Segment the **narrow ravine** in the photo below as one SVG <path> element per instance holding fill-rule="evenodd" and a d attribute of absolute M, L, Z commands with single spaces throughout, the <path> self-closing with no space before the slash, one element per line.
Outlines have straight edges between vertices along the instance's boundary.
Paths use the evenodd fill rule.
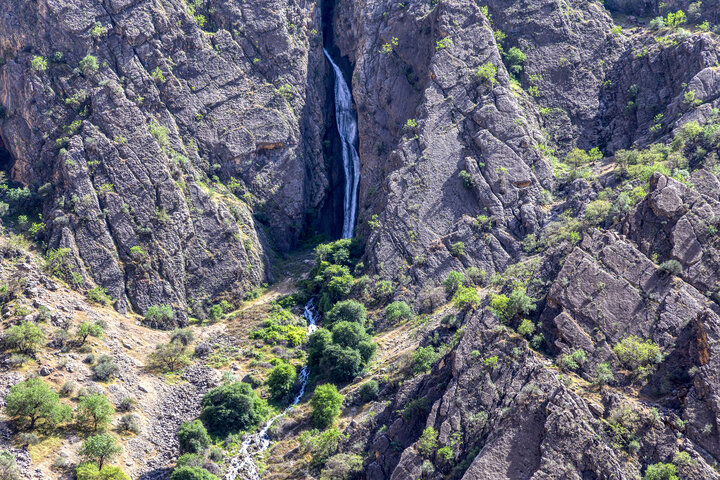
<path fill-rule="evenodd" d="M 237 455 L 231 459 L 228 471 L 225 476 L 225 480 L 246 479 L 259 480 L 260 476 L 254 459 L 271 445 L 271 440 L 267 433 L 272 424 L 278 419 L 284 416 L 298 404 L 304 395 L 310 371 L 307 363 L 302 369 L 299 375 L 300 387 L 297 394 L 287 408 L 281 413 L 269 419 L 258 432 L 248 435 L 244 440 Z M 317 329 L 316 324 L 319 316 L 312 299 L 305 304 L 303 315 L 307 322 L 307 332 L 308 336 Z"/>
<path fill-rule="evenodd" d="M 335 114 L 337 128 L 342 140 L 342 156 L 345 179 L 344 200 L 344 218 L 342 232 L 342 238 L 353 238 L 357 212 L 357 193 L 360 176 L 360 158 L 357 150 L 358 134 L 357 116 L 353 106 L 353 99 L 348 85 L 339 66 L 333 60 L 327 49 L 323 49 L 325 55 L 332 66 L 335 74 L 335 85 L 334 92 Z"/>

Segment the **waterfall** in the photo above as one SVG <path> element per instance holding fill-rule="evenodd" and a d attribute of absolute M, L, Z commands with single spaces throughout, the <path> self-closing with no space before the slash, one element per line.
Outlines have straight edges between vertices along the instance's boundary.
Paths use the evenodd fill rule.
<path fill-rule="evenodd" d="M 273 417 L 266 422 L 261 430 L 246 437 L 242 443 L 238 454 L 232 458 L 224 480 L 235 480 L 239 478 L 246 480 L 260 480 L 259 472 L 253 458 L 261 453 L 270 446 L 271 441 L 267 433 L 272 424 L 279 418 L 285 415 L 300 402 L 305 392 L 309 375 L 309 369 L 307 363 L 302 369 L 299 375 L 300 385 L 299 391 L 290 404 L 283 412 Z M 315 310 L 312 299 L 306 303 L 303 315 L 307 322 L 308 328 L 308 336 L 317 329 L 316 323 L 320 314 Z"/>
<path fill-rule="evenodd" d="M 342 153 L 345 178 L 344 205 L 344 217 L 342 233 L 342 238 L 353 238 L 357 210 L 357 191 L 360 173 L 360 159 L 356 148 L 358 137 L 357 119 L 352 104 L 352 96 L 349 88 L 340 69 L 332 59 L 327 50 L 323 49 L 325 55 L 331 64 L 335 74 L 334 98 L 335 102 L 335 114 L 338 131 L 342 140 Z"/>

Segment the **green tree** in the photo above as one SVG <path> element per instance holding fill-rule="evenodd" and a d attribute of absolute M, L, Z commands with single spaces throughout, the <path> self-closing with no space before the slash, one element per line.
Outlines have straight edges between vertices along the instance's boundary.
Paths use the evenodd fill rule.
<path fill-rule="evenodd" d="M 622 340 L 613 347 L 613 351 L 624 366 L 632 371 L 639 376 L 644 376 L 651 373 L 654 369 L 654 364 L 662 362 L 662 354 L 659 347 L 649 339 L 644 341 L 634 335 L 630 335 Z"/>
<path fill-rule="evenodd" d="M 200 420 L 195 420 L 191 422 L 186 422 L 181 425 L 177 433 L 177 435 L 180 446 L 181 452 L 200 453 L 210 446 L 211 440 L 205 427 Z"/>
<path fill-rule="evenodd" d="M 145 314 L 145 322 L 150 326 L 154 328 L 167 328 L 174 318 L 174 312 L 171 306 L 166 304 L 159 305 L 153 305 L 149 306 Z"/>
<path fill-rule="evenodd" d="M 312 465 L 324 465 L 327 459 L 337 451 L 340 440 L 345 440 L 349 437 L 343 434 L 335 427 L 331 427 L 321 432 L 316 429 L 302 432 L 298 438 L 303 453 L 308 452 L 312 455 Z"/>
<path fill-rule="evenodd" d="M 363 460 L 361 456 L 354 454 L 340 453 L 329 458 L 321 472 L 320 480 L 349 480 L 363 471 Z"/>
<path fill-rule="evenodd" d="M 458 288 L 462 286 L 465 281 L 465 276 L 461 272 L 455 271 L 450 271 L 443 283 L 445 289 L 448 294 L 454 294 Z"/>
<path fill-rule="evenodd" d="M 423 373 L 429 370 L 437 358 L 437 354 L 435 349 L 431 346 L 417 348 L 413 355 L 413 370 L 416 374 Z"/>
<path fill-rule="evenodd" d="M 257 395 L 248 383 L 234 382 L 214 388 L 204 395 L 201 403 L 202 409 L 200 417 L 211 433 L 221 436 L 255 427 L 264 419 L 268 412 L 267 403 Z"/>
<path fill-rule="evenodd" d="M 196 467 L 184 466 L 175 469 L 170 476 L 170 480 L 218 480 L 218 477 L 202 467 Z"/>
<path fill-rule="evenodd" d="M 82 71 L 84 75 L 88 75 L 98 70 L 99 68 L 97 58 L 89 54 L 79 61 L 79 67 L 81 71 Z"/>
<path fill-rule="evenodd" d="M 353 348 L 341 346 L 333 343 L 328 346 L 325 350 L 321 364 L 322 369 L 329 372 L 332 379 L 337 382 L 344 382 L 349 381 L 356 377 L 362 371 L 363 365 L 363 360 L 359 352 Z"/>
<path fill-rule="evenodd" d="M 34 56 L 32 60 L 31 61 L 31 66 L 32 70 L 39 73 L 47 70 L 47 59 L 41 56 Z"/>
<path fill-rule="evenodd" d="M 25 354 L 30 355 L 34 354 L 42 344 L 45 339 L 45 336 L 40 328 L 35 324 L 29 321 L 25 321 L 20 324 L 11 327 L 6 330 L 3 336 L 3 342 L 6 348 Z"/>
<path fill-rule="evenodd" d="M 325 350 L 332 342 L 332 336 L 331 332 L 324 328 L 319 328 L 309 336 L 307 350 L 309 363 L 313 366 L 318 365 L 323 357 Z"/>
<path fill-rule="evenodd" d="M 186 353 L 186 347 L 181 341 L 172 341 L 167 344 L 157 344 L 155 351 L 151 353 L 150 358 L 149 366 L 163 372 L 168 372 L 175 371 L 191 363 L 191 360 Z"/>
<path fill-rule="evenodd" d="M 313 397 L 311 400 L 312 414 L 314 422 L 319 428 L 326 428 L 332 425 L 340 414 L 343 400 L 343 396 L 338 391 L 335 385 L 328 383 L 316 387 Z"/>
<path fill-rule="evenodd" d="M 122 450 L 113 436 L 108 434 L 98 434 L 100 435 L 90 436 L 84 441 L 79 451 L 80 455 L 97 464 L 99 469 L 102 470 L 104 462 L 110 460 L 119 454 Z"/>
<path fill-rule="evenodd" d="M 81 397 L 76 410 L 76 419 L 78 423 L 90 427 L 95 432 L 102 429 L 110 423 L 115 412 L 114 408 L 103 394 L 96 393 Z"/>
<path fill-rule="evenodd" d="M 14 455 L 9 452 L 5 450 L 0 450 L 0 480 L 21 480 L 22 478 L 18 467 Z"/>
<path fill-rule="evenodd" d="M 102 326 L 95 323 L 88 322 L 84 322 L 77 328 L 76 336 L 80 342 L 81 347 L 85 343 L 88 336 L 91 336 L 101 338 L 103 333 L 103 329 Z"/>
<path fill-rule="evenodd" d="M 353 322 L 365 326 L 367 319 L 367 310 L 363 304 L 355 300 L 345 300 L 337 303 L 328 311 L 323 320 L 323 326 L 328 329 L 332 329 L 333 325 L 341 321 Z"/>
<path fill-rule="evenodd" d="M 526 56 L 520 49 L 516 47 L 511 47 L 505 55 L 505 59 L 507 63 L 508 69 L 511 73 L 516 75 L 520 73 L 526 60 Z"/>
<path fill-rule="evenodd" d="M 62 405 L 59 401 L 59 395 L 39 378 L 34 377 L 13 386 L 5 398 L 5 413 L 16 421 L 21 419 L 29 422 L 29 429 L 34 429 L 38 420 L 43 420 L 53 425 L 61 421 L 66 421 L 71 414 L 69 407 Z"/>
<path fill-rule="evenodd" d="M 455 307 L 461 310 L 466 308 L 473 309 L 477 307 L 480 303 L 480 297 L 475 287 L 466 287 L 460 286 L 456 292 L 452 300 Z"/>
<path fill-rule="evenodd" d="M 379 388 L 378 382 L 374 380 L 370 380 L 360 385 L 359 392 L 361 399 L 365 402 L 376 400 L 378 398 Z"/>
<path fill-rule="evenodd" d="M 385 309 L 385 313 L 386 317 L 389 321 L 393 323 L 404 320 L 408 320 L 412 318 L 413 314 L 412 310 L 406 302 L 402 301 L 397 301 L 388 305 Z"/>
<path fill-rule="evenodd" d="M 292 392 L 294 386 L 297 380 L 297 375 L 295 367 L 285 362 L 281 362 L 272 369 L 268 377 L 267 382 L 272 399 L 282 399 Z"/>
<path fill-rule="evenodd" d="M 362 325 L 353 322 L 341 321 L 334 325 L 332 329 L 332 342 L 341 346 L 353 348 L 356 348 L 360 341 L 366 340 L 368 337 L 367 333 Z"/>

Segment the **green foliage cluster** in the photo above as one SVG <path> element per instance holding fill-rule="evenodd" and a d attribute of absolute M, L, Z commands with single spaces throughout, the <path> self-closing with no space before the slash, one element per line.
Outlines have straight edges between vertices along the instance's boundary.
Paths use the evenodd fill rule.
<path fill-rule="evenodd" d="M 391 323 L 396 323 L 401 321 L 410 320 L 413 316 L 413 312 L 410 306 L 406 302 L 402 301 L 395 301 L 388 305 L 385 309 L 385 313 L 387 320 Z"/>
<path fill-rule="evenodd" d="M 299 318 L 286 309 L 276 303 L 272 306 L 269 315 L 264 319 L 262 327 L 251 332 L 251 338 L 256 339 L 260 339 L 269 344 L 274 345 L 281 343 L 294 347 L 300 345 L 304 340 L 306 336 L 306 325 L 303 319 Z"/>
<path fill-rule="evenodd" d="M 340 441 L 345 440 L 348 436 L 342 434 L 339 429 L 335 427 L 331 427 L 321 432 L 316 429 L 305 431 L 299 435 L 298 440 L 302 451 L 310 454 L 312 459 L 311 463 L 313 466 L 325 464 L 328 459 L 337 451 Z"/>
<path fill-rule="evenodd" d="M 320 475 L 320 480 L 349 480 L 355 477 L 363 471 L 363 458 L 358 454 L 340 453 L 333 456 L 328 459 Z"/>
<path fill-rule="evenodd" d="M 10 327 L 6 329 L 2 336 L 2 343 L 4 348 L 19 353 L 27 355 L 34 355 L 41 346 L 45 339 L 43 331 L 34 322 L 24 321 L 22 323 Z"/>
<path fill-rule="evenodd" d="M 656 365 L 662 361 L 663 357 L 660 348 L 650 339 L 643 340 L 633 334 L 619 341 L 613 348 L 613 352 L 616 354 L 622 365 L 632 371 L 635 376 L 639 378 L 644 378 L 653 373 Z"/>
<path fill-rule="evenodd" d="M 510 323 L 519 315 L 527 315 L 536 309 L 536 299 L 527 295 L 526 290 L 520 287 L 516 287 L 512 291 L 509 296 L 502 294 L 494 295 L 491 300 L 490 305 L 490 310 L 504 323 Z"/>
<path fill-rule="evenodd" d="M 187 352 L 188 345 L 194 340 L 194 336 L 189 328 L 176 329 L 172 332 L 169 343 L 163 344 L 158 344 L 149 359 L 149 367 L 162 372 L 172 372 L 191 364 L 191 359 Z"/>
<path fill-rule="evenodd" d="M 429 346 L 417 348 L 413 354 L 413 371 L 417 374 L 424 373 L 428 371 L 438 358 L 438 354 L 433 346 L 427 345 Z"/>
<path fill-rule="evenodd" d="M 317 296 L 319 300 L 317 306 L 320 312 L 324 314 L 337 302 L 348 298 L 356 282 L 351 273 L 351 268 L 355 266 L 362 251 L 358 240 L 343 239 L 333 242 L 319 245 L 315 249 L 316 264 L 310 274 L 310 280 L 305 284 L 309 294 Z"/>
<path fill-rule="evenodd" d="M 60 403 L 58 394 L 52 388 L 39 378 L 32 377 L 11 387 L 5 398 L 5 412 L 13 421 L 18 428 L 26 428 L 32 430 L 41 422 L 46 425 L 53 427 L 59 423 L 68 422 L 72 419 L 72 413 L 69 406 Z"/>
<path fill-rule="evenodd" d="M 115 438 L 109 434 L 105 433 L 88 437 L 83 443 L 79 451 L 79 454 L 91 461 L 96 463 L 96 468 L 102 471 L 105 461 L 111 460 L 123 450 L 118 444 Z"/>
<path fill-rule="evenodd" d="M 341 412 L 343 397 L 338 391 L 335 385 L 327 383 L 316 387 L 314 394 L 311 400 L 312 413 L 313 421 L 318 428 L 327 428 L 333 425 L 333 424 Z"/>
<path fill-rule="evenodd" d="M 678 480 L 677 471 L 676 467 L 672 464 L 666 463 L 659 463 L 655 464 L 649 465 L 642 480 Z"/>
<path fill-rule="evenodd" d="M 247 383 L 233 382 L 214 388 L 204 395 L 201 404 L 202 409 L 200 418 L 206 426 L 209 432 L 215 435 L 222 436 L 255 427 L 266 417 L 269 411 L 266 401 L 260 398 Z"/>
<path fill-rule="evenodd" d="M 167 304 L 161 304 L 159 305 L 153 305 L 149 306 L 145 314 L 144 322 L 152 328 L 167 329 L 172 325 L 175 315 L 172 306 Z"/>
<path fill-rule="evenodd" d="M 281 360 L 271 371 L 266 382 L 269 388 L 271 397 L 276 400 L 286 399 L 292 392 L 297 380 L 297 375 L 296 368 L 292 365 Z"/>
<path fill-rule="evenodd" d="M 181 451 L 189 453 L 198 453 L 202 452 L 210 446 L 211 440 L 209 435 L 206 429 L 200 420 L 195 420 L 191 422 L 186 422 L 181 425 L 177 433 L 177 435 Z"/>

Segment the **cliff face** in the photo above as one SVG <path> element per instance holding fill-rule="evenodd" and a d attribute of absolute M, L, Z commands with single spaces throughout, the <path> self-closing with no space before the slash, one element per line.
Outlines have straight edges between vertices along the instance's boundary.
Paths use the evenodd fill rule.
<path fill-rule="evenodd" d="M 182 319 L 189 303 L 236 289 L 241 293 L 267 280 L 267 248 L 290 249 L 309 225 L 309 211 L 322 209 L 328 182 L 321 142 L 326 130 L 326 67 L 322 56 L 318 9 L 310 2 L 254 2 L 239 6 L 232 2 L 218 2 L 195 13 L 204 20 L 194 19 L 183 1 L 50 2 L 8 2 L 2 21 L 1 101 L 6 111 L 0 129 L 4 144 L 14 160 L 10 177 L 35 189 L 49 182 L 53 188 L 43 201 L 43 217 L 48 226 L 47 242 L 51 248 L 71 248 L 73 269 L 83 276 L 82 284 L 101 284 L 119 302 L 118 307 L 143 312 L 151 304 L 172 303 Z M 30 62 L 37 55 L 48 59 L 47 68 L 33 69 Z M 131 248 L 140 247 L 148 255 L 132 256 Z"/>
<path fill-rule="evenodd" d="M 277 282 L 274 293 L 291 294 L 295 277 L 296 250 L 317 233 L 336 238 L 342 221 L 343 176 L 332 99 L 333 75 L 322 52 L 326 46 L 350 81 L 358 120 L 358 148 L 361 160 L 357 234 L 361 260 L 341 297 L 362 299 L 380 347 L 364 373 L 340 388 L 346 396 L 337 451 L 362 455 L 362 469 L 339 479 L 638 479 L 654 464 L 674 462 L 684 479 L 716 479 L 720 450 L 720 294 L 720 256 L 716 239 L 720 213 L 720 83 L 717 2 L 507 0 L 335 0 L 197 0 L 0 0 L 0 166 L 15 183 L 28 186 L 40 209 L 45 230 L 34 237 L 57 263 L 51 272 L 76 290 L 105 287 L 119 314 L 145 313 L 151 305 L 171 304 L 176 314 L 168 328 L 184 324 L 223 299 L 239 300 L 260 284 Z M 143 380 L 163 395 L 146 402 L 152 413 L 128 458 L 133 474 L 163 477 L 176 455 L 172 429 L 198 415 L 198 397 L 232 369 L 255 387 L 275 362 L 305 357 L 251 337 L 246 304 L 227 324 L 203 331 L 204 353 L 183 378 L 193 385 L 171 388 L 157 378 Z M 304 399 L 297 413 L 276 429 L 265 478 L 318 478 L 321 470 L 296 440 L 311 425 Z M 445 281 L 451 271 L 478 295 L 475 303 L 452 302 L 454 290 Z M 420 316 L 396 325 L 384 309 L 392 301 L 406 301 Z M 630 338 L 658 353 L 642 360 L 625 358 L 620 348 Z M 360 404 L 357 389 L 367 376 L 379 381 L 379 399 Z M 422 347 L 438 355 L 430 369 L 413 371 L 413 354 Z M 654 23 L 651 17 L 686 10 L 690 24 Z M 520 291 L 526 304 L 507 315 L 499 302 Z M 187 404 L 164 426 L 161 410 L 172 407 L 175 393 Z M 421 436 L 430 429 L 437 433 L 436 449 L 429 454 Z M 8 254 L 0 270 L 5 282 L 17 273 Z M 120 393 L 142 373 L 135 364 L 130 377 L 120 379 Z M 158 332 L 133 327 L 132 331 L 156 341 Z M 115 343 L 120 333 L 113 330 L 113 353 L 130 355 Z M 158 459 L 141 465 L 152 449 Z"/>

